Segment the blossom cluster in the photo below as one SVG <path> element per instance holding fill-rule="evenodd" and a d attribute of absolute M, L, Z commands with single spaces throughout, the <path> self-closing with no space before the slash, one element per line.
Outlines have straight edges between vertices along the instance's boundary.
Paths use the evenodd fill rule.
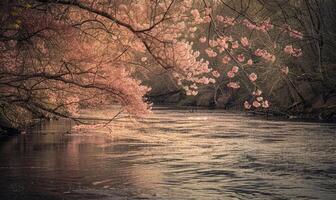
<path fill-rule="evenodd" d="M 276 58 L 275 55 L 273 55 L 266 50 L 262 49 L 258 49 L 255 51 L 255 55 L 259 57 L 261 57 L 267 61 L 270 62 L 275 62 Z"/>
<path fill-rule="evenodd" d="M 272 24 L 270 19 L 269 18 L 259 23 L 253 23 L 249 20 L 248 19 L 244 19 L 242 23 L 248 28 L 252 30 L 255 30 L 264 32 L 264 33 L 272 29 L 273 29 L 274 25 Z"/>
<path fill-rule="evenodd" d="M 295 48 L 291 45 L 287 45 L 284 49 L 284 51 L 285 53 L 290 55 L 294 57 L 298 57 L 302 56 L 302 50 L 298 48 Z"/>
<path fill-rule="evenodd" d="M 251 109 L 252 107 L 256 108 L 260 108 L 261 107 L 266 109 L 269 108 L 270 105 L 268 100 L 265 100 L 264 97 L 261 96 L 262 92 L 261 90 L 257 89 L 257 90 L 253 92 L 253 100 L 249 102 L 250 101 L 245 101 L 244 104 L 245 109 Z"/>
<path fill-rule="evenodd" d="M 230 16 L 218 15 L 212 16 L 217 12 L 212 9 L 208 7 L 202 13 L 196 9 L 191 11 L 194 24 L 200 26 L 199 30 L 208 25 L 210 27 L 203 30 L 208 34 L 212 24 L 214 24 L 215 34 L 206 36 L 201 34 L 199 41 L 208 60 L 218 60 L 221 62 L 212 70 L 212 74 L 215 79 L 219 79 L 218 84 L 234 89 L 239 89 L 241 86 L 240 82 L 244 80 L 248 80 L 252 88 L 260 88 L 264 81 L 262 74 L 268 74 L 264 72 L 258 75 L 257 74 L 266 68 L 275 69 L 285 75 L 289 74 L 289 67 L 284 65 L 281 59 L 283 54 L 288 54 L 295 57 L 302 56 L 302 50 L 294 47 L 289 44 L 283 47 L 285 51 L 279 51 L 283 45 L 272 39 L 271 34 L 275 34 L 288 33 L 289 36 L 295 39 L 303 39 L 303 34 L 287 25 L 285 28 L 280 28 L 272 23 L 270 18 L 259 21 L 252 21 L 248 19 L 235 18 Z M 243 105 L 247 108 L 268 108 L 270 104 L 268 100 L 261 96 L 261 90 L 257 89 L 253 92 L 254 100 L 251 102 L 246 101 Z M 223 72 L 226 76 L 220 76 Z M 246 75 L 247 79 L 241 78 Z"/>
<path fill-rule="evenodd" d="M 298 39 L 302 40 L 304 35 L 303 34 L 303 33 L 299 31 L 292 28 L 291 27 L 290 25 L 286 24 L 284 24 L 282 29 L 284 33 L 288 33 L 290 37 L 297 39 Z"/>

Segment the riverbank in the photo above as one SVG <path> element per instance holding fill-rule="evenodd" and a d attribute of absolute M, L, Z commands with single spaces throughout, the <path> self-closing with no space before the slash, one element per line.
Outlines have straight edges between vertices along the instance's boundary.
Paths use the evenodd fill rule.
<path fill-rule="evenodd" d="M 327 111 L 312 113 L 305 113 L 301 112 L 295 113 L 293 112 L 289 113 L 283 112 L 279 110 L 251 110 L 247 111 L 243 109 L 238 107 L 239 106 L 232 108 L 225 108 L 213 106 L 203 106 L 185 105 L 165 104 L 160 103 L 162 104 L 156 104 L 156 106 L 165 107 L 168 109 L 170 108 L 174 108 L 182 110 L 188 110 L 191 112 L 197 112 L 197 110 L 224 110 L 230 112 L 245 113 L 252 116 L 262 117 L 266 119 L 297 121 L 321 122 L 332 123 L 336 123 L 336 112 L 332 111 Z"/>
<path fill-rule="evenodd" d="M 17 129 L 13 128 L 8 128 L 10 127 L 5 128 L 1 128 L 0 126 L 0 139 L 2 139 L 2 138 L 14 135 L 17 135 L 21 133 L 21 131 Z"/>
<path fill-rule="evenodd" d="M 154 109 L 165 109 L 169 110 L 171 109 L 184 111 L 192 113 L 196 113 L 200 111 L 209 110 L 223 111 L 228 112 L 234 115 L 235 114 L 241 115 L 243 113 L 250 116 L 256 116 L 254 117 L 265 119 L 277 121 L 277 120 L 282 121 L 312 122 L 321 123 L 319 122 L 326 123 L 336 123 L 336 113 L 332 111 L 316 113 L 288 113 L 282 112 L 278 110 L 253 110 L 247 111 L 242 109 L 238 107 L 230 108 L 220 108 L 213 106 L 190 106 L 171 104 L 155 104 Z M 0 124 L 0 139 L 6 137 L 20 134 L 23 132 L 20 129 L 7 126 Z"/>
<path fill-rule="evenodd" d="M 325 91 L 321 88 L 315 93 L 308 87 L 302 87 L 301 92 L 305 99 L 288 99 L 289 97 L 288 91 L 281 91 L 275 96 L 269 97 L 270 107 L 268 111 L 258 108 L 248 112 L 257 115 L 275 115 L 287 119 L 306 120 L 320 122 L 331 122 L 336 123 L 336 94 L 334 90 L 328 91 L 330 92 Z M 169 89 L 162 88 L 158 89 L 159 88 L 154 89 L 148 96 L 150 101 L 154 102 L 154 105 L 170 105 L 182 107 L 186 106 L 189 107 L 204 107 L 207 109 L 219 109 L 243 111 L 246 112 L 243 106 L 244 101 L 247 99 L 251 99 L 249 93 L 242 91 L 243 93 L 234 92 L 225 90 L 221 91 L 220 95 L 214 92 L 213 87 L 206 87 L 200 88 L 197 96 L 186 96 L 184 90 L 175 90 L 168 92 L 164 92 Z"/>

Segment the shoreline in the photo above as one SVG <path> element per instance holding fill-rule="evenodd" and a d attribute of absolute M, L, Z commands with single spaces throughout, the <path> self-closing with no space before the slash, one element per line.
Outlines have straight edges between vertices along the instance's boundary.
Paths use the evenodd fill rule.
<path fill-rule="evenodd" d="M 193 112 L 197 112 L 197 110 L 211 110 L 226 111 L 233 112 L 246 113 L 247 115 L 264 117 L 266 119 L 270 118 L 274 119 L 294 121 L 312 122 L 321 123 L 336 123 L 336 113 L 331 113 L 332 117 L 328 118 L 323 118 L 323 116 L 321 116 L 322 112 L 318 113 L 285 113 L 280 111 L 272 110 L 265 111 L 259 110 L 249 111 L 245 111 L 241 109 L 229 109 L 213 107 L 201 106 L 185 106 L 170 104 L 158 104 L 153 106 L 153 109 L 162 108 L 168 109 L 171 108 L 183 110 L 190 110 Z"/>

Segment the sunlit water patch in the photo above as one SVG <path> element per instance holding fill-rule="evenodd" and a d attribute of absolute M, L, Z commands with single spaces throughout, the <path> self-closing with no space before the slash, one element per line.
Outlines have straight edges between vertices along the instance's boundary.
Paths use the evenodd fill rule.
<path fill-rule="evenodd" d="M 68 134 L 73 123 L 61 121 L 48 122 L 34 128 L 28 134 L 7 138 L 0 142 L 0 199 L 72 199 L 243 199 L 336 199 L 336 125 L 302 122 L 291 122 L 260 119 L 247 116 L 245 114 L 200 110 L 194 111 L 184 110 L 158 109 L 151 115 L 137 122 L 124 118 L 112 122 L 112 132 L 99 130 L 87 130 Z M 103 114 L 93 113 L 90 116 L 103 117 Z"/>

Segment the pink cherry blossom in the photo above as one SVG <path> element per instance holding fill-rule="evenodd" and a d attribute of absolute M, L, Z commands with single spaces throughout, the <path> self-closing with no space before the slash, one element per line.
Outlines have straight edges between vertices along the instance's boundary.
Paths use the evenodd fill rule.
<path fill-rule="evenodd" d="M 203 19 L 204 23 L 210 23 L 211 21 L 211 17 L 209 16 L 205 16 Z"/>
<path fill-rule="evenodd" d="M 238 73 L 239 69 L 239 67 L 237 66 L 233 66 L 231 70 L 233 73 Z"/>
<path fill-rule="evenodd" d="M 275 62 L 276 58 L 275 55 L 273 55 L 268 52 L 266 51 L 268 50 L 258 49 L 255 51 L 255 55 L 259 57 L 261 57 L 267 61 L 271 62 Z"/>
<path fill-rule="evenodd" d="M 253 104 L 252 105 L 256 108 L 260 107 L 262 105 L 257 101 L 253 101 Z"/>
<path fill-rule="evenodd" d="M 253 62 L 252 59 L 249 59 L 247 62 L 247 64 L 251 66 L 252 64 L 253 66 Z"/>
<path fill-rule="evenodd" d="M 235 73 L 231 71 L 229 71 L 228 73 L 227 71 L 227 75 L 229 78 L 233 78 L 235 75 Z"/>
<path fill-rule="evenodd" d="M 212 71 L 212 75 L 217 78 L 221 75 L 220 74 L 218 71 Z"/>
<path fill-rule="evenodd" d="M 262 107 L 265 108 L 269 108 L 269 102 L 266 100 L 262 102 Z"/>
<path fill-rule="evenodd" d="M 191 13 L 194 18 L 196 18 L 200 17 L 200 13 L 199 13 L 198 9 L 194 9 L 190 11 L 192 12 Z"/>
<path fill-rule="evenodd" d="M 235 19 L 236 18 L 226 16 L 223 21 L 225 27 L 230 26 L 231 26 L 235 25 L 235 21 L 234 23 Z"/>
<path fill-rule="evenodd" d="M 216 47 L 218 44 L 218 42 L 214 40 L 209 40 L 209 46 L 212 47 Z"/>
<path fill-rule="evenodd" d="M 258 89 L 252 93 L 254 96 L 260 96 L 262 93 L 262 91 Z"/>
<path fill-rule="evenodd" d="M 243 24 L 248 28 L 253 30 L 257 30 L 265 33 L 266 32 L 273 28 L 274 27 L 271 23 L 270 19 L 267 19 L 259 23 L 253 23 L 248 20 L 249 19 L 244 19 L 246 20 L 243 20 Z"/>
<path fill-rule="evenodd" d="M 235 42 L 232 42 L 232 48 L 235 49 L 239 48 L 239 45 L 237 41 L 233 41 Z"/>
<path fill-rule="evenodd" d="M 216 57 L 217 55 L 217 53 L 210 48 L 206 48 L 208 49 L 205 49 L 206 54 L 207 52 L 208 57 L 213 58 L 211 57 Z"/>
<path fill-rule="evenodd" d="M 223 48 L 226 49 L 229 47 L 228 40 L 230 38 L 225 37 L 221 37 L 217 39 L 218 44 Z"/>
<path fill-rule="evenodd" d="M 240 62 L 244 62 L 245 58 L 246 57 L 242 54 L 240 54 L 237 56 L 237 60 Z"/>
<path fill-rule="evenodd" d="M 283 32 L 287 33 L 285 32 L 289 33 L 289 36 L 296 39 L 301 39 L 299 40 L 303 39 L 303 33 L 297 30 L 292 29 L 290 25 L 286 24 L 284 24 L 282 29 L 283 31 Z"/>
<path fill-rule="evenodd" d="M 300 31 L 294 30 L 292 29 L 289 33 L 290 37 L 298 39 L 303 39 L 303 33 L 299 32 Z"/>
<path fill-rule="evenodd" d="M 196 96 L 198 93 L 198 91 L 194 91 L 196 90 L 192 91 L 191 95 L 194 96 Z"/>
<path fill-rule="evenodd" d="M 260 96 L 256 98 L 258 102 L 259 100 L 259 102 L 263 101 L 263 97 Z"/>
<path fill-rule="evenodd" d="M 253 82 L 257 80 L 257 75 L 254 73 L 252 73 L 249 75 L 249 79 Z"/>
<path fill-rule="evenodd" d="M 285 53 L 295 57 L 299 57 L 302 56 L 302 50 L 298 48 L 295 48 L 291 45 L 287 45 L 284 49 L 284 51 Z"/>
<path fill-rule="evenodd" d="M 227 88 L 228 87 L 235 89 L 241 88 L 240 87 L 240 86 L 239 82 L 230 82 L 227 84 Z"/>
<path fill-rule="evenodd" d="M 201 78 L 200 78 L 198 82 L 206 85 L 210 83 L 209 78 L 208 78 L 204 76 Z"/>
<path fill-rule="evenodd" d="M 246 109 L 250 109 L 251 107 L 250 103 L 247 101 L 245 101 L 244 104 L 244 108 Z"/>
<path fill-rule="evenodd" d="M 249 41 L 247 37 L 243 37 L 242 36 L 241 41 L 242 46 L 246 47 L 249 46 Z"/>
<path fill-rule="evenodd" d="M 193 33 L 197 31 L 197 27 L 193 27 L 189 28 L 189 31 Z"/>
<path fill-rule="evenodd" d="M 141 60 L 142 62 L 146 62 L 147 61 L 147 57 L 142 57 Z"/>
<path fill-rule="evenodd" d="M 224 18 L 223 16 L 219 15 L 217 15 L 216 18 L 219 22 L 223 22 Z"/>
<path fill-rule="evenodd" d="M 224 64 L 228 64 L 231 60 L 232 59 L 228 56 L 224 56 L 222 60 L 223 65 Z"/>
<path fill-rule="evenodd" d="M 216 83 L 216 80 L 212 78 L 209 78 L 209 83 L 213 83 L 212 84 Z"/>
<path fill-rule="evenodd" d="M 203 36 L 204 37 L 202 37 L 198 40 L 202 43 L 205 43 L 207 39 L 207 38 Z"/>
<path fill-rule="evenodd" d="M 218 49 L 220 53 L 224 52 L 226 50 L 222 47 L 219 47 Z"/>

